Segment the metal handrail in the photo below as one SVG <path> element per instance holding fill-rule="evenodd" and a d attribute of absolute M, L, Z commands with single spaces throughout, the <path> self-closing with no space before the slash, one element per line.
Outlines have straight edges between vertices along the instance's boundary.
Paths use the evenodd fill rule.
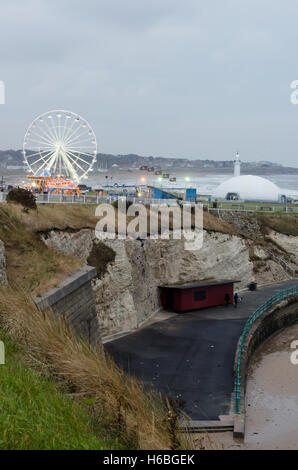
<path fill-rule="evenodd" d="M 247 320 L 243 329 L 242 333 L 240 337 L 238 358 L 237 361 L 237 372 L 235 380 L 235 414 L 240 414 L 240 396 L 241 374 L 241 364 L 243 347 L 246 336 L 248 331 L 255 321 L 260 317 L 274 305 L 287 298 L 298 294 L 298 284 L 296 286 L 279 291 L 269 298 L 252 313 Z"/>

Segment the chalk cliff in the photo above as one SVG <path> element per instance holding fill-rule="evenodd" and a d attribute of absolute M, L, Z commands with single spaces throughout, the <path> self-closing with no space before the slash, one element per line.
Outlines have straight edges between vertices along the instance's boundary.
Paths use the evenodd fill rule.
<path fill-rule="evenodd" d="M 197 251 L 186 251 L 182 240 L 108 240 L 103 242 L 115 252 L 115 260 L 106 266 L 106 271 L 93 282 L 96 304 L 96 309 L 100 324 L 100 329 L 103 337 L 137 328 L 160 308 L 159 291 L 158 286 L 165 284 L 215 278 L 230 278 L 241 281 L 236 285 L 238 289 L 246 287 L 249 282 L 254 281 L 265 283 L 286 279 L 288 275 L 276 261 L 272 260 L 266 251 L 260 246 L 251 241 L 238 236 L 216 232 L 204 231 L 204 240 L 203 247 Z M 99 243 L 91 229 L 84 229 L 73 233 L 67 232 L 52 231 L 43 236 L 44 242 L 51 248 L 79 256 L 86 262 L 93 245 Z"/>

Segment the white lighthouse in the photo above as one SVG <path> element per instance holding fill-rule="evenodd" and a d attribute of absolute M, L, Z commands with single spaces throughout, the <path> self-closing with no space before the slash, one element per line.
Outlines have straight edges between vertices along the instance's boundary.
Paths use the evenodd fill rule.
<path fill-rule="evenodd" d="M 239 153 L 237 150 L 236 156 L 234 162 L 234 177 L 236 177 L 240 176 L 240 171 L 241 163 Z"/>

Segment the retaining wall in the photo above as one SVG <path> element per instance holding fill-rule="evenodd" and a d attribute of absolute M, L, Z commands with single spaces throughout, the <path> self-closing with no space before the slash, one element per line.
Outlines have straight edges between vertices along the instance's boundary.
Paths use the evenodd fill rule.
<path fill-rule="evenodd" d="M 91 345 L 95 345 L 100 339 L 100 333 L 98 321 L 96 313 L 94 295 L 91 283 L 96 274 L 95 267 L 85 266 L 77 272 L 63 281 L 58 287 L 49 291 L 41 297 L 37 297 L 35 300 L 36 305 L 41 309 L 45 309 L 48 305 L 53 311 L 55 315 L 63 315 L 68 323 L 73 326 L 80 333 L 82 333 Z"/>
<path fill-rule="evenodd" d="M 241 376 L 240 391 L 240 405 L 239 409 L 240 413 L 234 415 L 234 437 L 244 438 L 245 432 L 246 392 L 246 383 L 250 362 L 256 350 L 262 343 L 279 330 L 291 325 L 298 321 L 298 294 L 276 305 L 270 310 L 255 321 L 248 332 L 243 345 L 241 365 L 240 372 Z M 234 368 L 234 376 L 236 379 L 240 342 L 239 338 L 235 359 Z"/>

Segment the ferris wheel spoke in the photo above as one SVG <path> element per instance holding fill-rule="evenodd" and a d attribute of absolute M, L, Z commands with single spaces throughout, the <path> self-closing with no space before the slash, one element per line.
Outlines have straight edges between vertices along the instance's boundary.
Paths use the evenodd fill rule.
<path fill-rule="evenodd" d="M 87 161 L 80 157 L 84 156 L 85 155 L 78 153 L 80 154 L 76 154 L 69 150 L 67 150 L 73 157 L 79 160 L 88 165 L 91 165 L 92 167 L 92 162 L 90 162 L 90 159 L 88 155 L 88 159 Z"/>
<path fill-rule="evenodd" d="M 33 128 L 31 127 L 30 131 L 36 133 L 34 134 L 40 135 L 36 132 L 35 128 L 37 128 L 42 134 L 44 139 L 51 142 L 52 143 L 54 143 L 54 136 L 52 136 L 52 134 L 47 131 L 46 131 L 37 124 L 39 123 L 35 123 L 35 127 Z"/>
<path fill-rule="evenodd" d="M 86 132 L 82 132 L 82 133 L 76 136 L 70 140 L 70 138 L 67 142 L 68 145 L 71 145 L 73 143 L 77 143 L 78 139 L 80 143 L 89 142 L 91 142 L 91 137 L 93 140 L 93 137 L 91 135 L 89 138 L 80 141 L 79 139 L 87 137 L 87 136 Z"/>
<path fill-rule="evenodd" d="M 43 153 L 47 154 L 50 152 L 46 151 L 40 151 L 36 152 L 32 154 L 31 154 L 24 157 L 28 159 L 27 160 L 33 157 L 38 155 L 42 157 L 43 157 L 42 154 Z"/>
<path fill-rule="evenodd" d="M 51 119 L 51 124 L 50 126 L 46 120 L 45 122 L 50 132 L 51 131 L 53 134 L 55 143 L 58 139 L 58 136 L 56 128 L 53 125 L 53 119 Z"/>
<path fill-rule="evenodd" d="M 35 123 L 33 128 L 33 126 L 32 125 L 29 129 L 30 133 L 34 133 L 38 138 L 42 138 L 43 139 L 48 143 L 54 143 L 54 141 L 52 135 L 51 135 L 46 132 Z M 43 134 L 41 135 L 36 131 L 36 128 Z M 30 136 L 28 136 L 28 132 L 27 132 L 25 137 L 30 139 Z"/>
<path fill-rule="evenodd" d="M 28 150 L 32 150 L 30 149 L 31 144 L 32 146 L 36 146 L 36 144 L 42 145 L 44 147 L 42 148 L 47 148 L 49 149 L 54 148 L 54 145 L 50 144 L 40 141 L 33 139 L 31 139 L 26 141 L 26 145 L 28 148 Z M 35 149 L 31 149 L 33 150 L 35 150 Z"/>
<path fill-rule="evenodd" d="M 38 162 L 42 161 L 45 161 L 45 159 L 48 158 L 46 161 L 47 163 L 51 157 L 52 156 L 54 152 L 50 152 L 48 153 L 37 160 L 31 163 L 29 161 L 29 164 L 33 166 L 34 164 L 35 166 Z"/>
<path fill-rule="evenodd" d="M 69 153 L 63 153 L 62 157 L 65 165 L 69 171 L 70 175 L 76 180 L 79 180 L 79 177 L 75 169 L 70 162 L 71 158 L 68 154 Z"/>
<path fill-rule="evenodd" d="M 89 142 L 83 143 L 83 141 L 81 142 L 76 142 L 72 145 L 68 144 L 67 147 L 76 148 L 80 148 L 89 149 L 87 148 L 95 149 L 95 143 L 87 143 Z"/>
<path fill-rule="evenodd" d="M 94 156 L 95 154 L 95 147 L 93 146 L 91 147 L 87 146 L 83 145 L 85 146 L 67 146 L 66 149 L 70 149 L 70 150 L 75 152 L 88 154 Z"/>
<path fill-rule="evenodd" d="M 71 133 L 73 129 L 74 124 L 76 123 L 75 119 L 73 119 L 71 126 L 67 129 L 65 134 L 64 136 L 64 140 L 66 143 L 66 140 L 69 136 Z"/>
<path fill-rule="evenodd" d="M 55 141 L 57 140 L 57 136 L 56 138 L 54 131 L 53 133 L 51 128 L 52 127 L 50 127 L 45 119 L 44 119 L 43 123 L 44 122 L 47 129 L 54 143 L 55 143 Z"/>
<path fill-rule="evenodd" d="M 64 119 L 64 124 L 63 128 L 64 127 L 62 135 L 62 140 L 65 141 L 65 134 L 68 128 L 67 128 L 66 124 L 68 120 L 67 115 L 66 113 Z"/>
<path fill-rule="evenodd" d="M 76 126 L 78 123 L 79 122 L 75 119 L 74 119 L 68 133 L 65 138 L 65 142 L 67 142 L 69 138 L 70 138 L 77 133 L 80 128 L 81 128 L 79 124 L 76 128 Z"/>
<path fill-rule="evenodd" d="M 77 133 L 77 132 L 81 130 L 81 126 L 77 127 L 71 135 L 66 138 L 65 142 L 67 143 L 72 142 L 74 137 Z M 84 132 L 83 133 L 83 134 L 87 132 L 86 128 Z"/>
<path fill-rule="evenodd" d="M 67 151 L 72 151 L 70 152 L 76 153 L 80 155 L 86 155 L 86 156 L 94 158 L 94 154 L 89 153 L 84 151 L 73 148 L 71 148 L 67 147 Z"/>
<path fill-rule="evenodd" d="M 31 131 L 29 136 L 27 136 L 26 141 L 32 141 L 36 140 L 34 139 L 35 137 L 42 140 L 43 146 L 44 144 L 53 145 L 54 143 L 54 141 L 47 139 L 41 135 L 35 132 L 36 131 Z M 30 136 L 33 135 L 33 137 Z"/>
<path fill-rule="evenodd" d="M 59 140 L 59 135 L 57 129 L 57 125 L 56 127 L 55 122 L 53 118 L 51 120 L 51 126 L 50 126 L 54 133 L 56 137 L 56 140 Z"/>
<path fill-rule="evenodd" d="M 34 171 L 35 175 L 38 171 L 39 173 L 45 166 L 49 165 L 49 163 L 55 154 L 54 152 L 53 154 L 49 155 L 47 159 L 48 160 L 43 160 L 43 162 L 39 168 Z M 33 166 L 36 165 L 37 162 L 35 162 L 31 165 Z"/>
<path fill-rule="evenodd" d="M 67 155 L 70 160 L 84 173 L 87 171 L 86 169 L 82 168 L 82 166 L 78 164 L 77 159 L 77 158 L 75 155 L 73 159 L 73 154 L 70 153 L 72 152 L 67 152 Z"/>
<path fill-rule="evenodd" d="M 61 129 L 61 117 L 60 112 L 58 116 L 57 114 L 57 121 L 58 119 L 56 126 L 59 139 L 60 141 L 61 139 L 62 134 Z"/>
<path fill-rule="evenodd" d="M 95 143 L 90 142 L 90 138 L 89 140 L 83 140 L 76 142 L 71 143 L 71 142 L 67 144 L 67 147 L 71 147 L 72 148 L 78 146 L 81 148 L 90 147 L 94 149 L 96 149 L 96 147 Z M 90 143 L 90 144 L 88 143 L 89 141 Z"/>
<path fill-rule="evenodd" d="M 57 157 L 56 152 L 54 152 L 52 156 L 47 161 L 43 163 L 39 169 L 35 171 L 40 171 L 46 166 L 48 166 L 48 168 L 52 168 L 54 165 L 55 161 Z M 50 161 L 52 160 L 53 162 Z"/>
<path fill-rule="evenodd" d="M 66 126 L 63 133 L 63 138 L 62 138 L 65 143 L 67 143 L 69 130 Z"/>

